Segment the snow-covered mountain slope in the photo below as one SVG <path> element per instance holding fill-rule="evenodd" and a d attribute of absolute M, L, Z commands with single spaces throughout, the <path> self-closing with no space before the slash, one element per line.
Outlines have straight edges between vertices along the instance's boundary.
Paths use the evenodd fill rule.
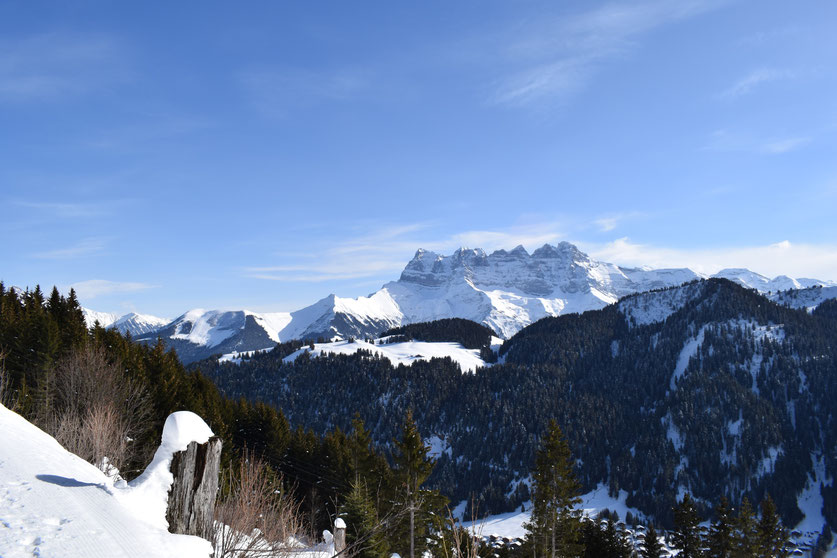
<path fill-rule="evenodd" d="M 766 293 L 782 291 L 793 289 L 803 289 L 821 286 L 837 286 L 833 281 L 824 281 L 816 279 L 804 278 L 800 278 L 796 279 L 783 275 L 778 276 L 772 279 L 746 269 L 738 268 L 728 268 L 718 272 L 712 277 L 728 279 L 741 285 L 748 288 L 755 289 L 762 293 Z"/>
<path fill-rule="evenodd" d="M 794 290 L 772 293 L 767 297 L 775 302 L 795 308 L 803 308 L 810 311 L 820 305 L 824 301 L 837 298 L 837 286 L 817 286 L 804 289 Z"/>
<path fill-rule="evenodd" d="M 662 322 L 680 309 L 688 302 L 698 297 L 702 292 L 704 286 L 700 283 L 694 283 L 678 288 L 652 292 L 638 293 L 620 300 L 617 305 L 619 311 L 623 314 L 630 325 L 639 326 Z"/>
<path fill-rule="evenodd" d="M 206 358 L 212 354 L 238 352 L 275 346 L 278 340 L 277 328 L 287 321 L 289 315 L 273 314 L 260 315 L 247 311 L 228 311 L 195 309 L 187 312 L 166 325 L 145 335 L 137 336 L 138 342 L 155 343 L 158 337 L 164 339 L 169 347 L 175 349 L 183 362 L 187 363 Z"/>
<path fill-rule="evenodd" d="M 353 354 L 361 350 L 365 350 L 388 359 L 395 367 L 399 364 L 410 365 L 419 360 L 429 360 L 433 358 L 450 358 L 459 365 L 463 372 L 475 372 L 478 367 L 485 366 L 485 362 L 479 356 L 480 351 L 476 349 L 466 349 L 460 343 L 412 341 L 393 343 L 382 343 L 378 339 L 376 343 L 371 343 L 364 341 L 339 341 L 327 343 L 315 343 L 312 351 L 308 346 L 298 350 L 285 358 L 284 362 L 292 362 L 305 353 L 315 357 L 326 354 Z"/>
<path fill-rule="evenodd" d="M 170 323 L 169 319 L 144 314 L 130 313 L 121 316 L 117 314 L 94 311 L 86 308 L 82 308 L 85 320 L 88 327 L 92 327 L 97 320 L 100 326 L 106 328 L 115 328 L 124 334 L 129 333 L 134 337 L 145 335 L 155 331 Z"/>
<path fill-rule="evenodd" d="M 101 327 L 107 328 L 114 324 L 120 318 L 119 314 L 94 311 L 83 307 L 82 310 L 86 324 L 88 328 L 93 327 L 97 321 Z"/>
<path fill-rule="evenodd" d="M 149 315 L 133 313 L 129 313 L 119 318 L 110 326 L 118 330 L 123 333 L 129 333 L 134 337 L 154 332 L 168 324 L 171 320 Z"/>
<path fill-rule="evenodd" d="M 0 448 L 6 448 L 0 455 L 0 555 L 7 558 L 36 556 L 62 558 L 85 558 L 94 556 L 150 558 L 163 557 L 207 557 L 211 551 L 210 542 L 196 537 L 172 534 L 167 531 L 165 519 L 165 501 L 168 485 L 157 491 L 163 474 L 149 466 L 145 482 L 136 481 L 127 485 L 116 485 L 97 468 L 65 450 L 51 437 L 18 415 L 0 405 Z"/>
<path fill-rule="evenodd" d="M 397 304 L 403 315 L 403 323 L 427 321 L 447 317 L 459 317 L 486 324 L 504 337 L 509 337 L 530 323 L 544 317 L 601 308 L 628 294 L 676 285 L 700 278 L 700 274 L 688 269 L 668 269 L 660 270 L 625 268 L 594 260 L 569 243 L 563 242 L 556 246 L 546 245 L 529 254 L 521 245 L 510 251 L 498 250 L 489 255 L 480 249 L 460 249 L 448 257 L 420 249 L 397 281 L 386 284 L 383 288 Z"/>

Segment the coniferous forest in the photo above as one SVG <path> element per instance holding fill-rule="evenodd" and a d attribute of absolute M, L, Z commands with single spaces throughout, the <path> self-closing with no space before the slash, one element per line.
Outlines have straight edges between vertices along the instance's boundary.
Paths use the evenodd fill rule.
<path fill-rule="evenodd" d="M 832 301 L 810 313 L 781 306 L 725 280 L 707 280 L 668 290 L 631 296 L 602 310 L 544 319 L 522 330 L 501 347 L 498 364 L 464 375 L 449 358 L 398 366 L 369 353 L 308 358 L 305 353 L 293 363 L 281 361 L 297 343 L 235 364 L 206 361 L 193 365 L 214 380 L 227 396 L 267 402 L 282 409 L 290 422 L 323 434 L 337 427 L 347 430 L 351 416 L 361 416 L 378 447 L 389 448 L 404 409 L 410 408 L 425 438 L 434 437 L 442 450 L 429 482 L 456 503 L 474 497 L 480 511 L 496 513 L 517 508 L 531 497 L 526 483 L 539 440 L 553 418 L 561 425 L 577 462 L 577 473 L 585 493 L 604 482 L 614 496 L 625 490 L 628 502 L 667 527 L 674 525 L 672 508 L 682 490 L 690 492 L 699 511 L 708 517 L 720 496 L 738 504 L 745 497 L 758 503 L 769 493 L 786 525 L 794 525 L 803 517 L 796 500 L 811 478 L 834 478 L 837 467 L 834 409 L 837 398 L 837 328 Z M 831 526 L 837 525 L 837 501 L 833 488 L 825 485 L 823 515 Z M 446 337 L 439 329 L 423 336 L 438 340 Z"/>
<path fill-rule="evenodd" d="M 646 522 L 671 530 L 673 547 L 708 549 L 713 544 L 756 544 L 747 556 L 758 556 L 757 545 L 785 544 L 759 533 L 783 533 L 802 518 L 796 499 L 811 478 L 834 478 L 837 321 L 834 302 L 825 303 L 812 313 L 789 309 L 721 279 L 629 297 L 603 310 L 540 320 L 504 343 L 495 364 L 466 375 L 448 358 L 397 366 L 368 352 L 312 358 L 304 353 L 291 363 L 282 360 L 308 342 L 293 341 L 235 364 L 206 360 L 187 369 L 161 344 L 141 345 L 111 329 L 87 328 L 74 293 L 18 291 L 0 286 L 0 348 L 2 355 L 1 400 L 59 439 L 106 404 L 123 420 L 131 441 L 116 465 L 127 479 L 137 474 L 151 457 L 167 414 L 182 409 L 198 412 L 224 441 L 223 463 L 232 468 L 249 451 L 262 457 L 297 502 L 310 534 L 330 526 L 337 514 L 352 518 L 348 538 L 370 556 L 419 554 L 426 546 L 453 544 L 443 510 L 448 503 L 469 502 L 467 513 L 489 514 L 518 508 L 542 491 L 543 451 L 559 454 L 569 501 L 604 482 L 614 497 L 624 490 L 628 505 L 642 510 Z M 621 556 L 630 545 L 616 520 L 582 521 L 566 533 L 574 555 Z M 415 340 L 456 341 L 487 351 L 492 337 L 483 327 L 455 319 L 407 327 L 387 334 Z M 108 399 L 94 385 L 81 390 L 73 370 L 103 370 L 97 381 L 118 396 Z M 836 525 L 834 488 L 823 486 L 823 514 L 830 527 Z M 712 520 L 714 532 L 695 532 L 695 518 Z M 528 546 L 503 552 L 530 553 Z"/>

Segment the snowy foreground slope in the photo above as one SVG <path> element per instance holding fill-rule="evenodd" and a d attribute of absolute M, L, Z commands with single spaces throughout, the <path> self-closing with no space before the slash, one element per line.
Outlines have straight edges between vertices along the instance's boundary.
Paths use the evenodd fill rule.
<path fill-rule="evenodd" d="M 212 434 L 203 421 L 191 413 L 177 413 L 167 420 L 163 443 L 145 473 L 129 485 L 121 481 L 116 484 L 95 467 L 61 447 L 53 438 L 0 404 L 0 556 L 7 558 L 30 556 L 71 558 L 106 557 L 110 558 L 205 557 L 212 553 L 209 541 L 196 537 L 168 533 L 165 518 L 166 496 L 172 478 L 168 469 L 172 452 L 185 448 L 193 438 L 202 443 Z"/>

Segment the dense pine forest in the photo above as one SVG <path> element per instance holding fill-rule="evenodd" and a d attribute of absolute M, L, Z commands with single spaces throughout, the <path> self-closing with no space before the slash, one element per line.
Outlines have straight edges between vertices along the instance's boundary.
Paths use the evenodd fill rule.
<path fill-rule="evenodd" d="M 700 513 L 708 517 L 719 498 L 726 497 L 737 505 L 745 497 L 760 503 L 769 492 L 786 524 L 794 525 L 803 517 L 796 500 L 808 483 L 837 477 L 835 406 L 837 399 L 837 325 L 834 302 L 825 303 L 812 313 L 787 308 L 725 280 L 707 280 L 668 290 L 634 295 L 600 311 L 544 319 L 522 330 L 501 347 L 500 363 L 466 375 L 448 358 L 397 366 L 369 353 L 298 358 L 293 364 L 281 361 L 298 343 L 287 344 L 238 364 L 205 361 L 197 364 L 228 396 L 266 402 L 281 408 L 291 423 L 323 434 L 337 428 L 348 430 L 351 417 L 360 416 L 378 448 L 389 449 L 404 409 L 411 409 L 423 436 L 434 439 L 441 451 L 429 483 L 455 502 L 473 498 L 482 513 L 516 509 L 531 496 L 527 481 L 538 443 L 552 418 L 562 426 L 577 462 L 577 474 L 585 492 L 605 482 L 613 496 L 625 490 L 628 502 L 667 527 L 674 525 L 673 506 L 684 491 L 690 492 Z M 833 486 L 822 488 L 824 518 L 833 528 L 837 523 L 837 500 Z M 439 323 L 426 339 L 455 340 Z M 434 328 L 426 324 L 411 331 Z"/>

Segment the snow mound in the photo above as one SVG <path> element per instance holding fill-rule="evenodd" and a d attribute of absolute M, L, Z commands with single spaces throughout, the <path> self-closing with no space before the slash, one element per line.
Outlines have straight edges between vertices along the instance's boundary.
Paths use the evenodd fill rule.
<path fill-rule="evenodd" d="M 160 518 L 150 518 L 149 514 L 160 514 L 159 509 L 135 505 L 136 501 L 130 499 L 131 488 L 116 485 L 97 468 L 64 449 L 53 438 L 8 409 L 0 405 L 0 494 L 0 557 L 13 558 L 28 556 L 75 558 L 100 557 L 121 558 L 206 558 L 212 551 L 209 541 L 196 537 L 168 533 L 165 524 L 165 498 L 169 487 L 159 496 L 163 505 Z M 195 425 L 188 417 L 184 422 L 179 417 L 174 419 L 175 427 L 170 447 L 178 446 L 188 437 L 184 434 Z"/>
<path fill-rule="evenodd" d="M 164 425 L 160 449 L 173 452 L 182 451 L 186 449 L 189 443 L 194 441 L 200 444 L 206 443 L 214 434 L 208 425 L 204 422 L 202 418 L 196 414 L 188 411 L 180 411 L 171 414 L 167 419 Z"/>

